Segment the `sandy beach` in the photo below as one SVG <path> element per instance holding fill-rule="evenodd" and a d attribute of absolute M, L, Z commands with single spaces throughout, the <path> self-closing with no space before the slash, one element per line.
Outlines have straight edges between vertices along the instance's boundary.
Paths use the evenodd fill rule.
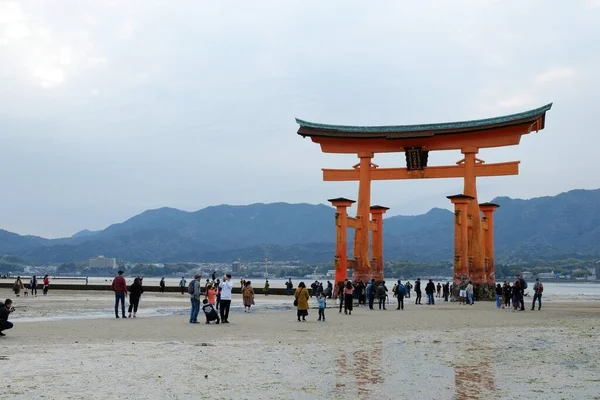
<path fill-rule="evenodd" d="M 415 306 L 408 298 L 405 311 L 396 311 L 394 303 L 385 312 L 356 308 L 352 316 L 340 315 L 334 307 L 326 310 L 328 322 L 318 323 L 316 310 L 312 310 L 306 323 L 297 323 L 291 297 L 258 296 L 256 310 L 248 315 L 243 312 L 240 298 L 234 296 L 229 325 L 188 324 L 187 312 L 189 303 L 187 295 L 149 293 L 142 297 L 138 319 L 114 319 L 111 293 L 58 291 L 47 297 L 14 298 L 8 290 L 1 290 L 0 298 L 12 297 L 17 310 L 11 319 L 16 325 L 0 342 L 0 370 L 5 377 L 0 394 L 2 399 L 112 399 L 116 398 L 139 399 L 309 399 L 338 398 L 383 399 L 403 397 L 446 399 L 505 398 L 600 399 L 600 351 L 597 345 L 599 337 L 600 302 L 548 302 L 541 311 L 514 312 L 495 309 L 493 303 L 479 303 L 469 306 L 441 302 L 434 306 Z"/>

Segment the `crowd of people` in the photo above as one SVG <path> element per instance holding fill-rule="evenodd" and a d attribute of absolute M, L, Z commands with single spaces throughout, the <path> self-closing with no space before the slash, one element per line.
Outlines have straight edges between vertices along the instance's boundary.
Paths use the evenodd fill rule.
<path fill-rule="evenodd" d="M 390 302 L 388 288 L 385 281 L 368 280 L 366 284 L 359 280 L 354 282 L 347 280 L 340 282 L 334 290 L 334 286 L 329 280 L 325 283 L 316 281 L 311 284 L 309 290 L 304 282 L 300 282 L 295 290 L 290 278 L 286 283 L 286 292 L 288 296 L 294 295 L 294 305 L 297 309 L 297 320 L 305 323 L 309 308 L 309 299 L 315 295 L 318 306 L 318 321 L 326 321 L 325 313 L 328 299 L 335 299 L 340 313 L 351 315 L 356 301 L 359 307 L 367 307 L 374 311 L 376 300 L 379 310 L 387 310 Z M 189 293 L 191 305 L 189 323 L 198 323 L 198 316 L 201 308 L 205 316 L 205 323 L 228 323 L 231 304 L 233 283 L 230 274 L 226 274 L 218 280 L 214 271 L 211 279 L 207 279 L 202 287 L 201 274 L 196 275 L 190 283 L 183 276 L 179 284 L 182 294 Z M 121 269 L 111 284 L 115 297 L 114 313 L 117 318 L 136 318 L 141 297 L 144 292 L 143 283 L 143 276 L 137 276 L 129 287 Z M 520 274 L 514 282 L 497 283 L 495 289 L 496 308 L 508 309 L 512 307 L 512 311 L 524 311 L 527 283 Z M 421 305 L 422 294 L 421 279 L 417 278 L 413 284 L 399 280 L 395 282 L 391 291 L 393 298 L 397 299 L 397 310 L 404 310 L 404 300 L 411 297 L 411 291 L 415 296 L 415 305 Z M 428 305 L 435 305 L 435 298 L 441 298 L 447 303 L 455 288 L 449 282 L 436 284 L 430 278 L 424 288 Z M 478 296 L 479 288 L 469 280 L 465 279 L 459 283 L 455 294 L 460 305 L 473 305 Z M 255 294 L 251 281 L 240 279 L 240 286 L 244 310 L 247 314 L 255 304 Z M 0 310 L 0 336 L 6 336 L 2 331 L 13 328 L 13 324 L 7 320 L 9 315 L 15 310 L 10 299 L 6 299 Z M 28 288 L 33 296 L 37 296 L 38 278 L 32 276 L 27 289 L 18 276 L 13 286 L 13 291 L 18 298 L 21 292 L 27 293 Z M 531 309 L 541 310 L 544 286 L 537 278 L 533 288 L 534 294 Z M 43 294 L 47 295 L 50 281 L 47 275 L 43 278 Z M 164 277 L 159 284 L 159 292 L 165 293 Z M 127 316 L 125 310 L 125 300 L 129 296 L 129 306 Z M 269 283 L 267 279 L 263 292 L 268 295 Z"/>
<path fill-rule="evenodd" d="M 30 278 L 28 286 L 24 285 L 22 281 L 20 276 L 17 277 L 13 285 L 12 290 L 15 293 L 16 297 L 20 297 L 21 292 L 23 292 L 25 298 L 28 296 L 30 291 L 32 296 L 37 297 L 37 291 L 39 284 L 36 276 L 35 275 Z M 48 275 L 44 275 L 42 282 L 42 289 L 43 295 L 47 295 L 50 282 L 50 279 Z"/>
<path fill-rule="evenodd" d="M 496 308 L 508 309 L 511 308 L 511 302 L 513 311 L 525 311 L 525 306 L 524 297 L 527 295 L 525 291 L 528 287 L 528 285 L 521 275 L 517 275 L 516 279 L 512 284 L 508 281 L 505 281 L 503 285 L 497 282 L 496 289 Z M 543 285 L 537 277 L 533 289 L 534 294 L 531 309 L 533 312 L 537 301 L 538 311 L 541 310 L 542 304 L 542 296 L 544 289 Z"/>

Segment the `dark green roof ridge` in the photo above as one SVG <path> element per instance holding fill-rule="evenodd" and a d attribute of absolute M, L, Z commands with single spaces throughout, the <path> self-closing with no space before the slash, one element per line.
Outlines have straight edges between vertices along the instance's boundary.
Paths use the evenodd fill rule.
<path fill-rule="evenodd" d="M 505 124 L 539 116 L 551 109 L 553 103 L 549 103 L 541 107 L 524 112 L 497 117 L 475 120 L 426 124 L 385 126 L 361 126 L 335 125 L 316 123 L 303 120 L 296 118 L 296 121 L 301 127 L 329 131 L 365 133 L 415 132 L 418 131 L 433 131 L 463 129 L 469 129 L 491 125 Z"/>

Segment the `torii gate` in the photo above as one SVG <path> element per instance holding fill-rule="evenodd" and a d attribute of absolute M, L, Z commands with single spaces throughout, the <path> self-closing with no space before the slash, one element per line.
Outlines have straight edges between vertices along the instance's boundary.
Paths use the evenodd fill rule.
<path fill-rule="evenodd" d="M 337 234 L 336 259 L 336 283 L 345 277 L 348 266 L 353 266 L 353 280 L 381 279 L 383 275 L 373 268 L 369 254 L 369 233 L 372 227 L 371 214 L 371 180 L 386 180 L 448 178 L 464 178 L 464 193 L 448 197 L 455 206 L 455 237 L 454 282 L 456 286 L 465 276 L 480 286 L 484 296 L 493 296 L 493 287 L 495 283 L 493 231 L 493 211 L 499 206 L 488 203 L 478 204 L 476 185 L 476 177 L 519 175 L 519 161 L 488 164 L 476 157 L 480 149 L 515 145 L 519 144 L 522 135 L 543 129 L 545 125 L 545 114 L 552 107 L 552 103 L 536 109 L 506 116 L 479 120 L 419 125 L 389 126 L 345 126 L 314 123 L 296 119 L 300 127 L 297 133 L 319 144 L 324 153 L 357 154 L 360 161 L 350 169 L 323 169 L 323 181 L 359 181 L 357 216 L 349 224 L 356 229 L 354 245 L 354 260 L 347 260 L 345 253 L 345 235 Z M 428 166 L 429 151 L 460 150 L 464 157 L 453 166 Z M 375 153 L 405 152 L 406 168 L 381 168 L 373 162 Z M 374 243 L 374 247 L 380 246 L 373 255 L 377 261 L 377 265 L 383 265 L 383 244 Z M 335 204 L 338 216 L 342 210 Z M 383 236 L 380 228 L 376 238 Z"/>

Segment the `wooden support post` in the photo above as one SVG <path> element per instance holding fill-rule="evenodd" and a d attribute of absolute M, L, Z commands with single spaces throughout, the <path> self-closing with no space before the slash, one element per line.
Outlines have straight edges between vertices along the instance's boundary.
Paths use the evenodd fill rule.
<path fill-rule="evenodd" d="M 479 207 L 477 200 L 476 179 L 476 168 L 477 162 L 476 160 L 477 148 L 463 148 L 465 172 L 464 181 L 464 195 L 472 197 L 468 204 L 468 215 L 471 219 L 471 225 L 469 231 L 469 256 L 472 260 L 473 268 L 470 279 L 474 285 L 487 285 L 487 278 L 485 275 L 485 267 L 484 244 L 481 219 Z"/>
<path fill-rule="evenodd" d="M 371 180 L 370 178 L 371 162 L 374 153 L 362 152 L 357 155 L 360 159 L 359 170 L 359 188 L 357 217 L 360 221 L 360 228 L 355 231 L 355 246 L 356 252 L 354 256 L 357 262 L 357 265 L 353 272 L 353 280 L 361 280 L 365 282 L 371 277 L 371 268 L 369 256 L 369 236 Z"/>
<path fill-rule="evenodd" d="M 372 219 L 376 226 L 372 233 L 372 257 L 374 261 L 374 271 L 370 277 L 376 281 L 383 281 L 383 275 L 384 262 L 383 255 L 383 215 L 389 208 L 377 205 L 370 207 Z"/>
<path fill-rule="evenodd" d="M 485 254 L 486 260 L 487 260 L 485 273 L 487 278 L 488 283 L 495 283 L 495 261 L 494 238 L 494 211 L 500 206 L 493 203 L 483 203 L 478 205 L 487 223 L 484 232 Z"/>
<path fill-rule="evenodd" d="M 342 282 L 347 279 L 347 239 L 348 219 L 347 208 L 351 206 L 356 201 L 344 198 L 328 199 L 336 209 L 335 221 L 336 225 L 336 249 L 334 261 L 335 271 L 335 288 L 338 282 Z"/>
<path fill-rule="evenodd" d="M 456 289 L 463 279 L 468 278 L 469 270 L 469 252 L 468 229 L 469 222 L 468 215 L 468 205 L 473 199 L 473 197 L 461 194 L 446 197 L 454 204 L 455 213 L 454 228 L 455 226 L 454 236 L 455 240 L 454 253 L 454 275 L 453 280 L 454 286 Z"/>

